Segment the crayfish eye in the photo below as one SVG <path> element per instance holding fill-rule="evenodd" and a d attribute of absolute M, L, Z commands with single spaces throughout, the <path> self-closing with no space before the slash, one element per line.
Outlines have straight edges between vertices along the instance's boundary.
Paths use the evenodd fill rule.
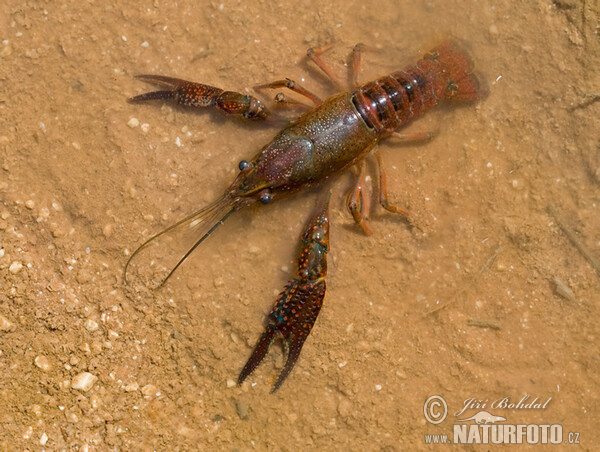
<path fill-rule="evenodd" d="M 267 192 L 268 193 L 264 193 L 260 198 L 260 202 L 263 204 L 269 204 L 272 198 L 271 194 Z"/>
<path fill-rule="evenodd" d="M 244 171 L 246 169 L 250 166 L 250 163 L 248 161 L 244 160 L 240 161 L 238 166 L 240 171 Z"/>

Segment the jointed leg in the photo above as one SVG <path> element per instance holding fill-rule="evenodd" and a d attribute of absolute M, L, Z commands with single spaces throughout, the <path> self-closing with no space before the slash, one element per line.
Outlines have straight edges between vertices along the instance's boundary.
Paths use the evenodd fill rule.
<path fill-rule="evenodd" d="M 316 48 L 310 48 L 307 52 L 307 56 L 312 59 L 315 64 L 327 75 L 340 90 L 344 90 L 345 88 L 344 84 L 328 65 L 321 59 L 320 54 L 321 54 L 333 46 L 332 44 Z"/>
<path fill-rule="evenodd" d="M 394 205 L 388 202 L 387 193 L 387 187 L 386 174 L 383 165 L 381 153 L 378 148 L 374 152 L 377 160 L 379 175 L 379 187 L 380 203 L 383 208 L 393 213 L 397 213 L 407 217 L 409 216 L 409 212 Z"/>
<path fill-rule="evenodd" d="M 293 106 L 297 106 L 302 107 L 308 110 L 312 109 L 315 107 L 313 105 L 309 105 L 309 104 L 289 97 L 280 92 L 275 96 L 274 101 L 280 104 L 283 104 Z"/>
<path fill-rule="evenodd" d="M 306 89 L 296 82 L 288 78 L 284 79 L 261 85 L 255 86 L 256 89 L 261 89 L 268 88 L 272 89 L 281 88 L 287 88 L 311 100 L 315 105 L 315 106 L 319 106 L 323 101 L 316 95 Z"/>
<path fill-rule="evenodd" d="M 360 71 L 361 57 L 361 44 L 356 44 L 353 49 L 352 56 L 351 79 L 353 88 L 357 88 L 359 85 L 358 79 Z"/>
<path fill-rule="evenodd" d="M 363 230 L 366 235 L 372 235 L 372 230 L 365 221 L 368 217 L 368 203 L 363 195 L 362 191 L 365 179 L 365 162 L 363 159 L 357 166 L 358 172 L 357 181 L 353 189 L 349 192 L 347 206 L 355 221 Z"/>

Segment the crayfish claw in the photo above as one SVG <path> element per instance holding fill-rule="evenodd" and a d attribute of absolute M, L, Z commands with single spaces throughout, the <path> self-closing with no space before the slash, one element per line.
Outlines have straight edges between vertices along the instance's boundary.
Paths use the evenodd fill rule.
<path fill-rule="evenodd" d="M 287 356 L 285 364 L 270 393 L 277 391 L 291 372 L 299 357 L 302 348 L 319 314 L 324 298 L 326 290 L 325 278 L 327 271 L 326 257 L 329 243 L 329 223 L 327 209 L 329 197 L 328 193 L 323 209 L 311 219 L 302 237 L 302 248 L 298 263 L 298 269 L 296 278 L 288 283 L 285 288 L 280 294 L 268 316 L 267 326 L 256 346 L 254 351 L 239 376 L 237 383 L 241 384 L 259 364 L 267 354 L 269 347 L 276 335 L 282 338 L 287 346 Z"/>
<path fill-rule="evenodd" d="M 257 344 L 253 353 L 241 372 L 238 381 L 239 385 L 249 376 L 265 357 L 272 342 L 278 336 L 282 338 L 287 349 L 287 358 L 285 364 L 272 389 L 272 393 L 277 391 L 292 370 L 297 361 L 304 343 L 314 324 L 320 311 L 325 293 L 325 280 L 320 280 L 308 282 L 296 279 L 290 282 L 280 295 L 268 317 L 268 324 Z"/>
<path fill-rule="evenodd" d="M 178 104 L 188 107 L 201 108 L 212 107 L 232 115 L 240 115 L 248 119 L 255 119 L 262 120 L 267 119 L 270 113 L 260 100 L 252 96 L 222 89 L 208 85 L 160 75 L 142 74 L 135 77 L 149 83 L 164 87 L 169 89 L 145 93 L 131 98 L 128 102 L 138 102 L 159 99 L 174 99 Z"/>

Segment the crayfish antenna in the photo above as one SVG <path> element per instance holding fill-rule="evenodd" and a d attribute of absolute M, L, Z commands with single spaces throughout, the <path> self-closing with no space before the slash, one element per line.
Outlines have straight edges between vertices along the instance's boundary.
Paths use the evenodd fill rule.
<path fill-rule="evenodd" d="M 123 280 L 127 285 L 130 265 L 136 260 L 136 267 L 140 264 L 149 267 L 153 266 L 156 261 L 171 269 L 166 277 L 162 278 L 156 288 L 162 287 L 197 247 L 213 233 L 236 210 L 235 201 L 227 192 L 215 201 L 207 206 L 152 236 L 139 246 L 131 255 L 127 261 L 123 271 Z M 176 250 L 170 254 L 172 246 L 166 243 L 170 240 L 174 241 Z"/>

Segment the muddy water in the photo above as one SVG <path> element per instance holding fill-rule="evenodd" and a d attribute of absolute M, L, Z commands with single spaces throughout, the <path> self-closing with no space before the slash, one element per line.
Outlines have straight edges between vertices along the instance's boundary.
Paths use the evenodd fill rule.
<path fill-rule="evenodd" d="M 4 450 L 208 449 L 253 450 L 341 449 L 394 450 L 426 448 L 424 434 L 451 434 L 453 422 L 484 409 L 514 424 L 561 424 L 566 432 L 578 432 L 584 450 L 597 445 L 600 276 L 592 262 L 600 257 L 598 118 L 599 54 L 597 3 L 572 1 L 496 2 L 433 1 L 419 2 L 318 2 L 301 6 L 294 2 L 104 2 L 9 2 L 0 10 L 0 202 L 0 447 Z M 306 47 L 336 43 L 325 57 L 340 74 L 353 43 L 364 42 L 363 81 L 401 67 L 449 35 L 467 42 L 479 73 L 490 87 L 490 96 L 478 105 L 432 113 L 409 130 L 434 130 L 437 138 L 420 146 L 382 144 L 392 200 L 413 212 L 422 228 L 414 228 L 374 207 L 371 237 L 360 234 L 344 207 L 344 194 L 351 181 L 350 174 L 339 179 L 332 200 L 332 244 L 326 303 L 294 371 L 276 395 L 267 394 L 284 360 L 277 347 L 242 387 L 233 384 L 260 332 L 265 314 L 292 272 L 296 241 L 315 199 L 311 193 L 236 214 L 196 252 L 162 291 L 152 291 L 137 282 L 125 287 L 120 276 L 128 254 L 146 237 L 215 199 L 233 178 L 239 159 L 251 157 L 276 131 L 208 112 L 191 112 L 166 104 L 130 105 L 124 100 L 149 88 L 132 77 L 139 73 L 162 73 L 241 91 L 289 75 L 324 96 L 332 91 L 327 81 L 305 60 Z M 424 419 L 423 404 L 430 395 L 441 395 L 448 404 L 448 418 L 435 426 Z M 548 403 L 544 409 L 520 409 L 491 406 L 498 399 L 520 400 L 527 395 Z M 471 397 L 481 404 L 455 415 Z"/>

